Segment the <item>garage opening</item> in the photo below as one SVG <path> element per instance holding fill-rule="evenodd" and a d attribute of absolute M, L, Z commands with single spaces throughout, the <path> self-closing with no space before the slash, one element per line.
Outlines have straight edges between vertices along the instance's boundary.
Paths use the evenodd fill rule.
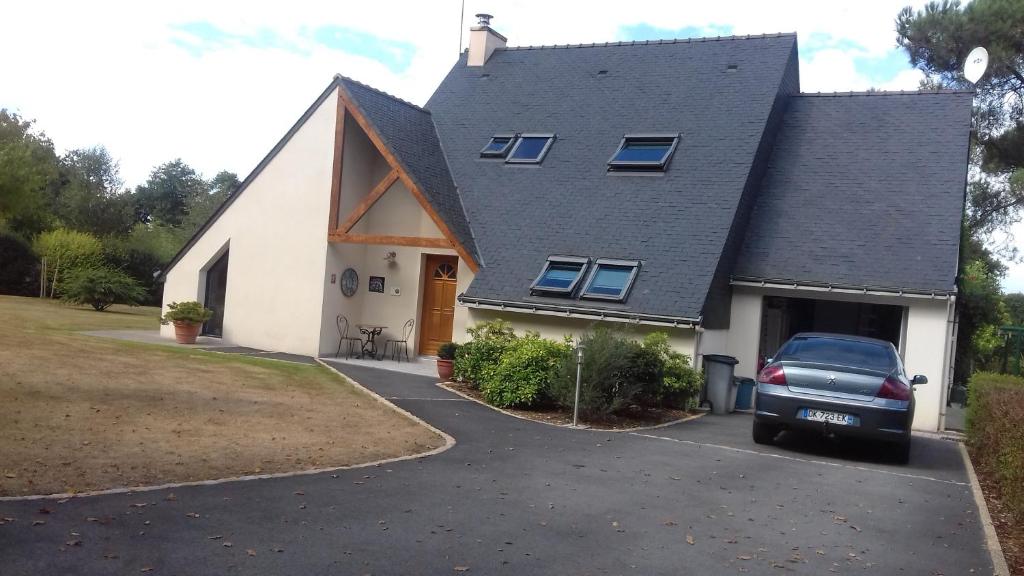
<path fill-rule="evenodd" d="M 902 354 L 902 335 L 904 331 L 904 307 L 900 306 L 815 299 L 765 296 L 763 304 L 759 353 L 760 359 L 773 356 L 782 344 L 792 336 L 801 332 L 826 332 L 866 336 L 891 341 Z"/>

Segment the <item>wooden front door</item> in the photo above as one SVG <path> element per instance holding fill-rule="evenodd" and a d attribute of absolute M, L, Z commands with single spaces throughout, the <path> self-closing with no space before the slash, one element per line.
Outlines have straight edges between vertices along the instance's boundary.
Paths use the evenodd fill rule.
<path fill-rule="evenodd" d="M 453 333 L 453 324 L 457 285 L 458 258 L 454 256 L 427 255 L 424 272 L 422 313 L 421 322 L 420 353 L 426 355 L 435 355 L 440 344 L 451 341 Z"/>

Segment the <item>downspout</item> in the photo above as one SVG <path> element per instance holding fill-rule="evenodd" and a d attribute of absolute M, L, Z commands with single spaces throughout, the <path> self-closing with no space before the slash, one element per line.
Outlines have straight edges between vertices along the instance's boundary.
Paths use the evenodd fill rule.
<path fill-rule="evenodd" d="M 700 360 L 703 354 L 701 348 L 702 339 L 701 337 L 705 330 L 701 324 L 694 327 L 695 332 L 694 341 L 695 339 L 694 346 L 693 367 L 702 372 L 703 372 L 703 364 Z"/>
<path fill-rule="evenodd" d="M 943 369 L 944 373 L 940 401 L 939 424 L 939 432 L 945 431 L 946 427 L 947 405 L 950 390 L 953 383 L 953 375 L 956 350 L 958 326 L 958 315 L 956 311 L 955 295 L 947 301 L 947 320 L 946 339 L 944 349 L 945 355 Z"/>

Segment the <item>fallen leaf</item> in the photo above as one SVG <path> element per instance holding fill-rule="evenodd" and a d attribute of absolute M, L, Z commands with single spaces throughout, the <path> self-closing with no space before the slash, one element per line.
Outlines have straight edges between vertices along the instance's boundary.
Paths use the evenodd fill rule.
<path fill-rule="evenodd" d="M 73 539 L 75 540 L 70 540 L 66 542 L 67 547 L 68 546 L 81 546 L 82 544 L 82 540 L 80 539 Z"/>
<path fill-rule="evenodd" d="M 150 572 L 154 570 L 152 567 L 144 567 L 139 571 L 142 572 Z"/>
<path fill-rule="evenodd" d="M 693 535 L 688 533 L 686 536 L 686 540 L 689 545 L 693 545 L 695 544 L 695 540 L 693 536 Z"/>
<path fill-rule="evenodd" d="M 177 499 L 174 493 L 170 493 L 163 499 L 166 501 L 176 501 Z"/>
<path fill-rule="evenodd" d="M 295 495 L 301 496 L 305 495 L 304 491 L 295 491 L 294 494 Z"/>
<path fill-rule="evenodd" d="M 230 542 L 224 542 L 222 545 L 223 547 L 228 548 L 232 547 L 234 545 Z"/>
<path fill-rule="evenodd" d="M 38 513 L 41 514 L 49 514 L 53 511 L 51 509 L 43 507 L 38 509 Z"/>
<path fill-rule="evenodd" d="M 469 571 L 469 567 L 467 566 L 455 566 L 453 571 L 460 572 L 465 572 Z"/>
<path fill-rule="evenodd" d="M 248 556 L 253 557 L 251 556 L 256 556 L 256 551 L 253 549 L 247 549 L 246 551 Z"/>
<path fill-rule="evenodd" d="M 208 536 L 208 539 L 211 540 L 218 540 L 223 538 L 223 536 L 221 535 L 211 535 L 213 536 Z"/>
<path fill-rule="evenodd" d="M 194 518 L 199 518 L 200 516 L 200 514 L 194 512 L 190 512 L 186 514 L 187 517 Z"/>
<path fill-rule="evenodd" d="M 748 555 L 741 555 L 737 556 L 738 559 L 746 561 L 747 560 L 751 560 L 752 557 Z"/>

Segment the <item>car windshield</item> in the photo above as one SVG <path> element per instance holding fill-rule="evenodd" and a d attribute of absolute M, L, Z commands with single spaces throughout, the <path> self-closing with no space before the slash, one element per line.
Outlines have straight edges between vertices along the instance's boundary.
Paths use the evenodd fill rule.
<path fill-rule="evenodd" d="M 798 337 L 790 340 L 779 352 L 774 360 L 781 361 L 796 361 L 864 368 L 874 370 L 889 372 L 896 368 L 896 360 L 891 348 L 883 344 L 836 338 L 808 337 Z"/>

